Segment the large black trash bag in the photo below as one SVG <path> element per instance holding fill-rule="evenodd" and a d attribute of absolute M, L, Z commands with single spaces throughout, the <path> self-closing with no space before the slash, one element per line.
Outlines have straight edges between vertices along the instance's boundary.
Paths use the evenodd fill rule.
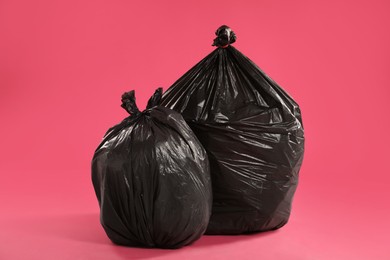
<path fill-rule="evenodd" d="M 92 162 L 92 179 L 95 191 L 100 205 L 101 223 L 108 236 L 114 243 L 122 245 L 142 247 L 177 248 L 187 245 L 198 239 L 206 230 L 211 213 L 212 197 L 208 158 L 206 152 L 180 114 L 168 108 L 156 105 L 161 101 L 162 89 L 158 89 L 149 101 L 147 109 L 141 113 L 135 103 L 134 91 L 125 93 L 122 97 L 122 105 L 131 115 L 119 124 L 108 130 L 103 140 L 96 150 Z"/>
<path fill-rule="evenodd" d="M 304 133 L 300 110 L 296 102 L 250 60 L 230 44 L 236 40 L 235 34 L 226 26 L 222 26 L 216 31 L 217 36 L 213 45 L 219 47 L 193 67 L 179 79 L 164 93 L 161 104 L 181 113 L 207 151 L 210 162 L 213 193 L 213 207 L 212 214 L 206 234 L 240 234 L 277 229 L 286 224 L 289 218 L 293 196 L 297 186 L 299 170 L 301 166 L 304 152 Z"/>

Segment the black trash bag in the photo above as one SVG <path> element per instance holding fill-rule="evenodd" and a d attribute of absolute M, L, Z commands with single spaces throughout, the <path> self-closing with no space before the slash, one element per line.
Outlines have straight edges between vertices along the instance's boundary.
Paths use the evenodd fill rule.
<path fill-rule="evenodd" d="M 212 214 L 206 234 L 237 234 L 271 230 L 279 228 L 286 224 L 289 218 L 293 196 L 297 186 L 299 170 L 302 164 L 304 149 L 304 133 L 300 110 L 296 102 L 250 60 L 230 44 L 236 40 L 236 35 L 226 26 L 222 26 L 216 31 L 217 37 L 212 44 L 218 47 L 181 77 L 164 93 L 161 104 L 181 113 L 207 151 L 210 162 L 213 193 L 213 205 Z"/>
<path fill-rule="evenodd" d="M 92 181 L 100 207 L 100 221 L 109 238 L 115 243 L 121 245 L 142 247 L 177 248 L 190 244 L 199 238 L 206 230 L 211 213 L 212 197 L 208 158 L 206 152 L 180 114 L 170 109 L 158 105 L 162 95 L 161 87 L 155 93 L 148 103 L 147 109 L 141 113 L 138 109 L 135 102 L 134 91 L 123 94 L 122 99 L 122 105 L 131 115 L 109 130 L 95 152 L 92 163 Z"/>

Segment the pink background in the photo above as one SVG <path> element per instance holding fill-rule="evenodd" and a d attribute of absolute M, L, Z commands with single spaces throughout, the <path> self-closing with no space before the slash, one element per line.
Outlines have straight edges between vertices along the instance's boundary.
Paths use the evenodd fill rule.
<path fill-rule="evenodd" d="M 62 1 L 42 0 L 38 1 L 0 0 L 0 7 L 0 232 L 0 259 L 271 259 L 390 259 L 389 239 L 390 227 L 390 169 L 388 160 L 390 147 L 389 129 L 390 125 L 390 1 L 267 1 L 263 0 L 245 1 L 178 1 L 72 0 Z M 115 246 L 110 243 L 99 223 L 98 206 L 90 179 L 90 160 L 105 131 L 127 115 L 120 107 L 120 94 L 135 88 L 140 108 L 144 108 L 147 100 L 157 86 L 168 87 L 187 70 L 213 50 L 211 46 L 215 29 L 222 24 L 230 25 L 239 37 L 234 46 L 249 57 L 296 99 L 302 109 L 307 141 L 305 158 L 289 224 L 279 231 L 249 236 L 205 236 L 191 246 L 178 250 L 150 250 Z"/>

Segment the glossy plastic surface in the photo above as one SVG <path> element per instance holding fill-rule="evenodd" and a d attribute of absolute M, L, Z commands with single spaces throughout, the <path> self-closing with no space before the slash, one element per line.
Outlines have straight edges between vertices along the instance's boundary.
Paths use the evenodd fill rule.
<path fill-rule="evenodd" d="M 300 110 L 295 101 L 249 59 L 231 45 L 237 37 L 227 26 L 222 26 L 216 31 L 217 37 L 213 43 L 217 48 L 174 83 L 163 95 L 162 104 L 181 113 L 207 151 L 210 162 L 213 191 L 213 211 L 206 234 L 234 234 L 247 233 L 277 229 L 286 224 L 290 214 L 292 199 L 298 183 L 298 174 L 303 159 L 304 147 L 304 133 Z"/>
<path fill-rule="evenodd" d="M 122 97 L 122 107 L 132 115 L 109 130 L 94 154 L 92 165 L 92 179 L 101 210 L 101 222 L 109 238 L 115 243 L 122 245 L 145 247 L 176 248 L 189 244 L 198 239 L 206 230 L 211 212 L 211 188 L 208 159 L 205 151 L 180 114 L 165 107 L 158 106 L 163 91 L 159 88 L 149 101 L 147 109 L 141 113 L 135 103 L 134 91 L 127 92 Z"/>

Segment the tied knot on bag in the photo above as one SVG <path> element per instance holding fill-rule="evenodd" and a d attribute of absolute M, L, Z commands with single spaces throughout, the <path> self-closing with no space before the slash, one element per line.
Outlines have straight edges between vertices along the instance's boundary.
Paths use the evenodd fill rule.
<path fill-rule="evenodd" d="M 163 89 L 161 88 L 162 87 L 158 88 L 149 100 L 147 105 L 147 109 L 149 109 L 159 105 L 161 103 L 162 93 Z"/>
<path fill-rule="evenodd" d="M 121 98 L 122 103 L 121 106 L 123 108 L 132 116 L 136 116 L 140 114 L 142 114 L 141 113 L 136 104 L 135 92 L 136 91 L 132 90 L 124 93 Z M 159 105 L 161 101 L 163 88 L 158 88 L 149 100 L 146 108 L 149 109 Z"/>
<path fill-rule="evenodd" d="M 231 30 L 231 28 L 225 25 L 222 25 L 217 29 L 215 33 L 217 36 L 214 40 L 212 46 L 215 46 L 225 48 L 236 41 L 236 37 L 235 33 Z"/>
<path fill-rule="evenodd" d="M 134 116 L 140 114 L 140 112 L 136 104 L 135 92 L 136 91 L 132 90 L 128 92 L 125 92 L 122 96 L 121 100 L 122 102 L 121 107 L 125 109 L 130 115 Z"/>

